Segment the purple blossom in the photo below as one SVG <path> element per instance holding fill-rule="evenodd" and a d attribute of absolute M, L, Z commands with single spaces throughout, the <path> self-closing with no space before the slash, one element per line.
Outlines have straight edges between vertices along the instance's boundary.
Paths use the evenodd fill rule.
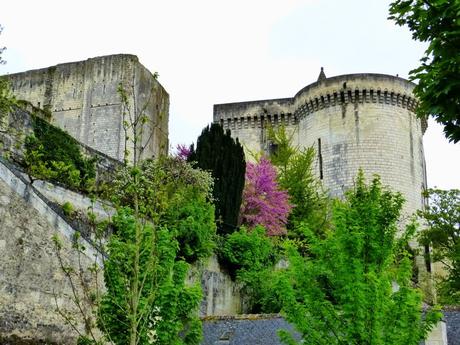
<path fill-rule="evenodd" d="M 287 218 L 292 207 L 290 203 L 287 191 L 279 190 L 279 186 L 276 179 L 277 174 L 275 169 L 268 159 L 262 157 L 258 163 L 247 162 L 245 187 L 243 191 L 243 200 L 240 212 L 241 222 L 251 228 L 257 225 L 265 226 L 268 236 L 274 236 L 286 234 L 286 228 Z"/>
<path fill-rule="evenodd" d="M 176 157 L 177 157 L 182 160 L 187 160 L 191 152 L 190 148 L 183 144 L 178 144 L 176 147 Z"/>

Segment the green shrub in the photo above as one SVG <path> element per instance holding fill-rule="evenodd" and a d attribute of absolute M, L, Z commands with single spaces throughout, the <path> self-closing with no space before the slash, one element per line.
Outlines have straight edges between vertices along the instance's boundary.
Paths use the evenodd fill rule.
<path fill-rule="evenodd" d="M 89 190 L 94 181 L 95 175 L 95 159 L 87 159 L 81 154 L 80 147 L 77 141 L 64 131 L 58 128 L 53 126 L 43 119 L 33 116 L 33 125 L 34 133 L 26 138 L 25 143 L 25 163 L 28 173 L 33 177 L 62 183 L 72 189 L 81 191 L 85 190 Z"/>
<path fill-rule="evenodd" d="M 166 226 L 158 226 L 135 218 L 133 211 L 128 208 L 120 208 L 113 218 L 114 233 L 110 238 L 107 245 L 109 256 L 105 261 L 104 274 L 107 290 L 102 298 L 98 315 L 100 328 L 104 330 L 114 344 L 128 344 L 131 338 L 127 328 L 130 324 L 129 313 L 133 311 L 131 301 L 135 298 L 138 302 L 138 315 L 137 334 L 140 344 L 154 343 L 160 345 L 199 345 L 201 338 L 201 323 L 199 322 L 197 310 L 202 297 L 200 285 L 189 286 L 185 282 L 189 266 L 185 261 L 177 259 L 178 244 L 173 232 L 169 231 Z"/>
<path fill-rule="evenodd" d="M 228 268 L 230 274 L 234 279 L 242 271 L 256 271 L 273 265 L 275 261 L 274 248 L 273 244 L 270 239 L 265 234 L 265 228 L 258 226 L 250 231 L 243 227 L 240 230 L 228 235 L 221 239 L 221 244 L 219 247 L 218 255 L 221 263 Z"/>
<path fill-rule="evenodd" d="M 166 211 L 165 215 L 162 220 L 165 224 L 169 224 L 169 228 L 177 232 L 177 239 L 180 245 L 178 253 L 178 257 L 184 258 L 187 262 L 192 263 L 202 258 L 209 257 L 212 253 L 214 246 L 215 225 L 214 220 L 214 207 L 206 200 L 205 196 L 197 191 L 192 187 L 184 187 L 183 193 L 180 198 L 175 198 Z"/>
<path fill-rule="evenodd" d="M 237 272 L 237 282 L 242 285 L 242 292 L 248 314 L 268 314 L 279 313 L 282 308 L 282 294 L 283 290 L 280 286 L 281 279 L 285 273 L 284 269 L 279 270 L 275 269 L 273 265 L 268 266 L 257 270 L 255 269 L 250 269 L 248 270 L 242 269 Z"/>
<path fill-rule="evenodd" d="M 279 249 L 273 241 L 273 239 L 266 236 L 264 227 L 258 226 L 254 230 L 250 231 L 244 228 L 221 239 L 221 243 L 218 250 L 219 259 L 223 266 L 227 268 L 232 278 L 242 284 L 242 290 L 250 313 L 276 313 L 280 312 L 282 305 L 282 300 L 281 296 L 282 290 L 279 285 L 284 273 L 284 269 L 276 269 L 275 264 L 280 260 Z"/>
<path fill-rule="evenodd" d="M 4 116 L 7 113 L 11 110 L 12 106 L 16 104 L 16 100 L 12 94 L 10 88 L 10 83 L 8 79 L 4 76 L 0 76 L 0 114 Z"/>
<path fill-rule="evenodd" d="M 310 257 L 302 256 L 294 246 L 289 248 L 289 267 L 280 286 L 282 292 L 283 312 L 287 321 L 294 325 L 300 331 L 303 343 L 320 344 L 370 344 L 393 345 L 418 345 L 426 337 L 427 333 L 440 319 L 441 315 L 435 308 L 423 311 L 423 297 L 421 291 L 413 286 L 412 277 L 412 264 L 409 253 L 405 253 L 404 249 L 415 232 L 415 224 L 410 224 L 402 234 L 398 227 L 403 201 L 403 197 L 384 188 L 377 176 L 369 185 L 364 182 L 364 175 L 361 170 L 356 179 L 354 190 L 347 192 L 345 200 L 337 200 L 333 202 L 332 217 L 333 230 L 328 231 L 324 237 L 319 237 L 310 229 L 305 229 L 311 238 Z M 285 344 L 296 344 L 288 332 L 279 331 Z"/>
<path fill-rule="evenodd" d="M 62 205 L 62 209 L 65 215 L 69 217 L 71 217 L 72 216 L 74 212 L 74 208 L 72 204 L 70 202 L 66 202 Z"/>
<path fill-rule="evenodd" d="M 139 167 L 124 167 L 119 170 L 108 191 L 108 196 L 114 203 L 135 208 L 134 200 L 139 201 L 139 212 L 145 217 L 154 221 L 159 224 L 167 226 L 171 232 L 175 232 L 179 245 L 178 257 L 185 259 L 188 263 L 192 263 L 199 259 L 210 256 L 214 247 L 215 226 L 214 219 L 214 208 L 211 202 L 212 179 L 209 173 L 194 168 L 188 163 L 176 158 L 163 158 L 158 160 L 141 162 Z"/>

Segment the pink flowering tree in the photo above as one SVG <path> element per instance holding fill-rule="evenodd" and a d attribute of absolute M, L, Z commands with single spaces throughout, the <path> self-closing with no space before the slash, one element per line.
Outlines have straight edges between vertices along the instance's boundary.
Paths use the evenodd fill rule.
<path fill-rule="evenodd" d="M 191 148 L 183 144 L 178 144 L 176 147 L 176 152 L 175 156 L 182 160 L 186 161 L 191 153 Z"/>
<path fill-rule="evenodd" d="M 286 234 L 286 225 L 288 216 L 292 206 L 289 202 L 289 199 L 287 191 L 280 190 L 277 181 L 277 173 L 274 167 L 268 159 L 262 157 L 258 163 L 252 163 L 248 162 L 246 167 L 245 184 L 243 192 L 243 200 L 240 212 L 241 223 L 251 228 L 260 225 L 264 226 L 269 236 L 276 236 Z"/>

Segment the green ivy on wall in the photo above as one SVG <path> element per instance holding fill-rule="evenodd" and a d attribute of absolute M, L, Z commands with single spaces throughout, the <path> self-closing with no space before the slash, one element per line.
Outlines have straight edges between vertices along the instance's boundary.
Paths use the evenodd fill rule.
<path fill-rule="evenodd" d="M 77 141 L 64 131 L 52 125 L 45 120 L 32 115 L 33 134 L 26 137 L 25 144 L 25 163 L 28 174 L 36 178 L 54 181 L 65 185 L 72 189 L 83 191 L 88 191 L 93 184 L 96 175 L 94 158 L 85 158 L 80 151 L 80 146 Z"/>

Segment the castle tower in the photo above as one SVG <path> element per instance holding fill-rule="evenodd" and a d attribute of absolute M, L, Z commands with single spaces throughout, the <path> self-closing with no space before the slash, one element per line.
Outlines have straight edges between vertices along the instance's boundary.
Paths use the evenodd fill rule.
<path fill-rule="evenodd" d="M 413 213 L 424 206 L 425 200 L 422 194 L 426 187 L 426 172 L 423 145 L 423 135 L 427 127 L 426 121 L 417 118 L 415 112 L 417 102 L 413 93 L 414 84 L 402 78 L 380 74 L 352 74 L 327 78 L 322 68 L 318 80 L 302 89 L 292 98 L 275 99 L 214 105 L 214 122 L 220 123 L 226 129 L 230 129 L 233 137 L 237 137 L 245 149 L 247 158 L 251 159 L 253 153 L 269 152 L 271 148 L 270 141 L 267 135 L 267 127 L 283 125 L 292 136 L 294 144 L 301 148 L 314 146 L 316 153 L 314 170 L 331 196 L 342 197 L 345 191 L 352 188 L 359 169 L 363 170 L 368 179 L 377 174 L 381 177 L 382 183 L 394 191 L 401 192 L 406 201 L 402 211 L 402 225 L 407 222 Z M 425 342 L 428 345 L 447 344 L 445 322 L 440 322 L 432 331 Z M 422 256 L 417 256 L 417 264 L 421 272 L 428 271 Z"/>
<path fill-rule="evenodd" d="M 424 205 L 423 191 L 426 187 L 425 163 L 422 138 L 426 128 L 426 123 L 415 116 L 416 99 L 413 94 L 414 84 L 401 78 L 383 74 L 352 74 L 326 78 L 323 69 L 317 81 L 303 88 L 292 98 L 277 99 L 214 105 L 214 121 L 222 124 L 225 129 L 230 129 L 233 136 L 238 137 L 247 152 L 268 151 L 270 146 L 267 130 L 267 125 L 276 126 L 283 124 L 293 137 L 294 144 L 303 147 L 313 146 L 316 150 L 315 172 L 332 196 L 342 196 L 346 190 L 352 188 L 357 172 L 361 167 L 370 179 L 374 173 L 380 175 L 382 182 L 393 190 L 401 192 L 406 200 L 402 216 L 409 216 Z"/>
<path fill-rule="evenodd" d="M 77 140 L 118 160 L 123 160 L 126 148 L 129 152 L 129 160 L 133 159 L 134 149 L 132 140 L 128 140 L 125 147 L 125 131 L 123 120 L 129 121 L 128 117 L 138 115 L 143 111 L 147 121 L 137 129 L 139 140 L 137 146 L 138 158 L 150 158 L 168 151 L 169 95 L 148 70 L 141 64 L 135 55 L 120 54 L 93 58 L 83 61 L 66 63 L 42 69 L 28 71 L 9 75 L 12 90 L 17 99 L 29 101 L 36 107 L 51 111 L 51 123 L 65 130 Z M 120 84 L 126 91 L 129 113 L 123 105 L 118 90 Z M 132 139 L 134 135 L 132 129 L 127 129 L 127 136 Z"/>

